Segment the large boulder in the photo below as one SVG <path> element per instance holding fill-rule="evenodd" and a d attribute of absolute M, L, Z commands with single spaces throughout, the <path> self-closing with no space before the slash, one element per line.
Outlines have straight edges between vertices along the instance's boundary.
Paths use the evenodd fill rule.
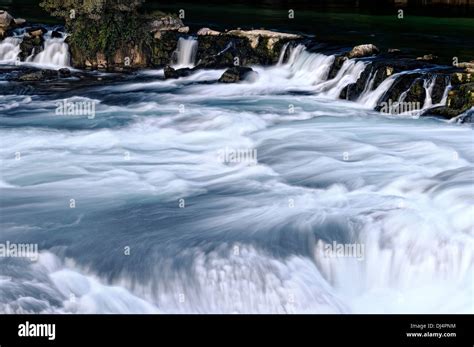
<path fill-rule="evenodd" d="M 66 68 L 62 68 L 57 71 L 58 72 L 58 76 L 61 78 L 67 78 L 71 77 L 72 74 L 71 73 L 70 69 Z"/>
<path fill-rule="evenodd" d="M 0 38 L 1 40 L 4 36 L 6 31 L 12 27 L 12 24 L 14 24 L 14 19 L 7 11 L 1 10 L 0 11 Z"/>
<path fill-rule="evenodd" d="M 26 20 L 21 18 L 19 18 L 15 19 L 11 14 L 6 11 L 2 10 L 0 10 L 0 39 L 4 39 L 3 38 L 8 30 L 12 28 L 17 27 L 23 26 L 26 22 Z"/>
<path fill-rule="evenodd" d="M 282 47 L 288 42 L 301 39 L 302 37 L 298 35 L 282 33 L 265 30 L 253 30 L 249 31 L 237 30 L 233 30 L 223 33 L 217 34 L 217 32 L 209 31 L 205 28 L 200 30 L 198 50 L 197 53 L 197 65 L 201 68 L 211 68 L 215 69 L 228 68 L 237 65 L 243 66 L 254 65 L 271 65 L 277 63 L 279 58 Z"/>
<path fill-rule="evenodd" d="M 353 47 L 353 49 L 348 53 L 347 57 L 351 59 L 352 58 L 360 58 L 374 55 L 379 53 L 379 50 L 375 45 L 371 44 L 362 44 L 364 45 L 360 45 Z"/>
<path fill-rule="evenodd" d="M 226 70 L 223 74 L 219 79 L 218 82 L 223 83 L 235 83 L 244 80 L 251 74 L 255 73 L 252 68 L 246 67 L 235 66 Z"/>
<path fill-rule="evenodd" d="M 161 39 L 163 32 L 170 31 L 176 31 L 182 33 L 186 33 L 189 31 L 189 27 L 186 27 L 181 19 L 177 17 L 173 16 L 164 16 L 149 22 L 149 31 L 153 34 L 155 39 Z"/>

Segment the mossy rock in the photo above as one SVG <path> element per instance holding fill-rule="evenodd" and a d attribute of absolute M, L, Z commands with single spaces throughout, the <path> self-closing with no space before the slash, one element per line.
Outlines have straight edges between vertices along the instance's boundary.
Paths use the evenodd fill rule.
<path fill-rule="evenodd" d="M 23 61 L 24 61 L 33 53 L 37 54 L 43 50 L 43 43 L 44 41 L 42 36 L 29 36 L 29 37 L 25 35 L 20 45 L 20 51 L 19 56 L 22 62 Z"/>
<path fill-rule="evenodd" d="M 421 107 L 423 107 L 426 96 L 426 91 L 424 87 L 424 83 L 423 79 L 419 78 L 414 81 L 410 87 L 410 88 L 407 93 L 405 99 L 403 100 L 404 102 L 419 103 L 421 109 Z"/>
<path fill-rule="evenodd" d="M 473 82 L 472 74 L 468 73 L 460 72 L 456 72 L 452 74 L 451 75 L 451 81 L 452 85 L 461 85 L 461 84 Z"/>
<path fill-rule="evenodd" d="M 460 110 L 463 112 L 468 109 L 474 106 L 474 82 L 470 83 L 464 84 L 452 90 L 448 94 L 447 103 L 447 107 L 454 109 Z"/>

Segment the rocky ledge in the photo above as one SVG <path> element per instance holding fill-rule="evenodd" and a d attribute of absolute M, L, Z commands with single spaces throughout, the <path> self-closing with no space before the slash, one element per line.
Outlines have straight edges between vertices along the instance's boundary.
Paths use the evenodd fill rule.
<path fill-rule="evenodd" d="M 164 68 L 164 78 L 177 78 L 189 76 L 200 69 L 227 69 L 217 82 L 224 83 L 234 83 L 255 78 L 256 74 L 249 66 L 254 65 L 268 66 L 276 64 L 279 60 L 287 61 L 290 49 L 283 49 L 301 44 L 311 47 L 316 44 L 310 37 L 262 29 L 256 30 L 244 30 L 240 29 L 220 31 L 209 28 L 202 28 L 194 32 L 177 17 L 161 13 L 142 15 L 132 9 L 125 10 L 121 7 L 118 17 L 108 22 L 107 13 L 97 16 L 78 18 L 74 21 L 65 20 L 68 33 L 66 41 L 69 45 L 72 67 L 84 70 L 102 70 L 112 72 L 125 72 L 143 68 Z M 394 48 L 384 52 L 372 44 L 366 43 L 336 54 L 327 74 L 327 80 L 335 79 L 347 61 L 363 61 L 367 64 L 355 81 L 343 88 L 339 95 L 341 99 L 356 101 L 367 91 L 375 90 L 385 81 L 398 74 L 388 90 L 381 96 L 374 108 L 381 111 L 385 102 L 402 100 L 419 103 L 422 108 L 428 100 L 434 106 L 428 109 L 424 114 L 452 118 L 470 111 L 474 105 L 474 84 L 472 77 L 474 61 L 466 62 L 451 67 L 437 65 L 435 56 L 428 54 L 418 57 L 411 57 Z M 21 19 L 15 20 L 8 12 L 0 11 L 0 35 L 7 36 L 16 28 L 23 27 L 25 32 L 20 47 L 19 59 L 24 61 L 33 54 L 41 51 L 44 47 L 46 28 L 39 26 L 29 26 Z M 10 78 L 18 82 L 33 82 L 64 79 L 79 75 L 64 68 L 58 71 L 31 71 L 25 69 Z M 180 58 L 181 44 L 189 44 L 191 40 L 196 43 L 187 48 L 193 50 L 194 63 L 191 67 L 175 68 Z M 50 37 L 63 37 L 62 33 L 49 31 Z M 426 94 L 426 82 L 430 84 L 430 99 Z M 82 72 L 79 79 L 84 80 L 88 73 Z M 114 28 L 111 23 L 118 24 Z"/>

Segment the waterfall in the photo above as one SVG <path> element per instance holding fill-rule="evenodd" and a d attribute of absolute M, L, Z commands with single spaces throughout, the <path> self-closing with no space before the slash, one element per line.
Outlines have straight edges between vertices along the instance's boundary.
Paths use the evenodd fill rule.
<path fill-rule="evenodd" d="M 389 90 L 400 74 L 395 74 L 386 79 L 374 90 L 370 91 L 366 91 L 365 93 L 361 94 L 357 102 L 363 105 L 372 109 L 376 107 L 378 102 L 383 95 Z"/>
<path fill-rule="evenodd" d="M 425 90 L 426 94 L 425 99 L 423 105 L 423 109 L 426 109 L 432 106 L 432 98 L 431 94 L 436 82 L 436 76 L 432 76 L 431 78 L 425 79 L 423 81 L 423 86 Z"/>
<path fill-rule="evenodd" d="M 277 66 L 281 66 L 283 63 L 287 49 L 289 45 L 289 42 L 288 42 L 284 44 L 281 50 L 278 62 L 277 61 Z"/>
<path fill-rule="evenodd" d="M 363 95 L 373 90 L 374 82 L 375 84 L 376 71 L 378 70 L 374 69 L 373 68 L 369 76 L 362 92 L 361 95 Z"/>
<path fill-rule="evenodd" d="M 16 61 L 20 52 L 20 45 L 22 41 L 22 38 L 16 37 L 8 37 L 1 41 L 0 44 L 0 62 L 12 62 Z"/>
<path fill-rule="evenodd" d="M 191 37 L 189 38 L 180 38 L 178 41 L 177 49 L 174 51 L 173 56 L 176 63 L 174 65 L 175 68 L 190 68 L 194 67 L 194 64 L 197 52 L 198 42 L 195 38 Z"/>
<path fill-rule="evenodd" d="M 42 51 L 38 53 L 33 51 L 31 55 L 26 58 L 25 62 L 28 63 L 38 64 L 47 66 L 62 67 L 70 66 L 70 58 L 69 47 L 67 43 L 65 43 L 65 37 L 61 38 L 51 38 L 51 31 L 50 31 L 43 36 L 45 40 L 43 46 L 44 46 Z M 27 31 L 21 31 L 15 36 L 6 38 L 0 42 L 0 62 L 13 62 L 18 61 L 18 57 L 20 52 L 20 45 L 26 32 Z"/>
<path fill-rule="evenodd" d="M 290 79 L 296 80 L 303 85 L 316 85 L 322 82 L 326 81 L 331 67 L 334 61 L 335 57 L 322 54 L 308 52 L 303 44 L 291 49 L 289 58 L 286 64 L 287 69 L 290 71 Z"/>
<path fill-rule="evenodd" d="M 346 60 L 341 68 L 337 74 L 334 78 L 321 85 L 321 89 L 325 91 L 325 95 L 332 98 L 338 98 L 344 88 L 348 85 L 356 82 L 367 65 L 368 64 L 360 61 Z"/>
<path fill-rule="evenodd" d="M 441 101 L 435 106 L 442 105 L 442 106 L 446 105 L 448 95 L 449 91 L 450 90 L 452 86 L 450 81 L 449 81 L 445 88 Z"/>
<path fill-rule="evenodd" d="M 32 62 L 44 65 L 53 66 L 70 66 L 70 59 L 69 48 L 68 44 L 64 42 L 65 38 L 45 38 L 44 47 L 43 51 L 38 54 L 31 59 Z"/>

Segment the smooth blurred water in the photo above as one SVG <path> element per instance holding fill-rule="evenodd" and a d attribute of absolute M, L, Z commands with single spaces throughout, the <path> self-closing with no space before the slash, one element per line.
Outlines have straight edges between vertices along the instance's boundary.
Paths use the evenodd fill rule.
<path fill-rule="evenodd" d="M 473 313 L 473 130 L 471 126 L 402 116 L 386 117 L 361 104 L 337 100 L 331 91 L 349 83 L 360 71 L 352 61 L 345 74 L 328 84 L 324 77 L 330 57 L 302 52 L 285 63 L 269 68 L 255 67 L 257 75 L 239 84 L 216 84 L 223 70 L 203 70 L 179 80 L 162 80 L 162 71 L 146 71 L 144 75 L 157 77 L 151 81 L 133 81 L 77 90 L 68 95 L 69 101 L 96 101 L 96 117 L 56 115 L 57 96 L 19 95 L 0 96 L 1 219 L 0 241 L 38 243 L 42 254 L 37 264 L 18 259 L 0 259 L 0 308 L 1 312 L 165 313 L 259 313 L 338 313 L 361 312 L 405 313 Z M 364 259 L 326 257 L 321 250 L 324 244 L 333 242 L 365 245 Z M 257 163 L 230 163 L 219 161 L 219 152 L 227 148 L 257 150 Z"/>

